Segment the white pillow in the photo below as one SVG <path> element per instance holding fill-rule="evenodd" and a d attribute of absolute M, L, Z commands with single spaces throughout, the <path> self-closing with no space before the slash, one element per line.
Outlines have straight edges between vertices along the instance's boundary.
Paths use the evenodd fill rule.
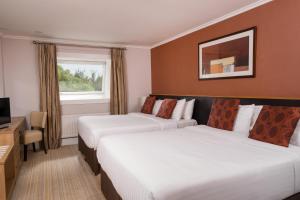
<path fill-rule="evenodd" d="M 172 119 L 180 120 L 182 118 L 184 107 L 185 109 L 186 99 L 180 99 L 182 100 L 177 100 L 177 102 L 172 114 L 172 118 L 171 116 Z"/>
<path fill-rule="evenodd" d="M 252 119 L 250 127 L 250 130 L 252 130 L 259 115 L 263 107 L 262 105 L 255 105 L 254 113 Z"/>
<path fill-rule="evenodd" d="M 140 100 L 139 103 L 140 101 L 139 107 L 140 105 L 139 110 L 141 110 L 147 97 L 148 96 L 142 96 L 141 98 L 140 96 Z"/>
<path fill-rule="evenodd" d="M 253 104 L 251 105 L 239 105 L 239 109 L 236 117 L 233 129 L 234 132 L 238 132 L 243 134 L 244 135 L 248 137 L 249 135 L 250 126 L 252 121 L 253 116 L 255 108 L 255 105 Z"/>
<path fill-rule="evenodd" d="M 163 101 L 164 100 L 156 100 L 152 111 L 152 114 L 155 115 L 158 113 L 160 108 Z"/>
<path fill-rule="evenodd" d="M 194 107 L 195 99 L 193 99 L 191 100 L 186 102 L 183 114 L 183 119 L 184 119 L 188 120 L 192 118 Z"/>
<path fill-rule="evenodd" d="M 290 143 L 291 144 L 298 146 L 300 146 L 300 120 L 299 120 L 293 134 L 291 138 Z"/>

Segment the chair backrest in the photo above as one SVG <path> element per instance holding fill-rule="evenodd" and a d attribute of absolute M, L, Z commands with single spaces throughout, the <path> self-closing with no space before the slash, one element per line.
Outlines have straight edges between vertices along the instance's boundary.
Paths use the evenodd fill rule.
<path fill-rule="evenodd" d="M 31 113 L 30 120 L 30 124 L 32 128 L 45 128 L 47 116 L 47 112 L 40 112 L 34 111 L 32 112 Z"/>

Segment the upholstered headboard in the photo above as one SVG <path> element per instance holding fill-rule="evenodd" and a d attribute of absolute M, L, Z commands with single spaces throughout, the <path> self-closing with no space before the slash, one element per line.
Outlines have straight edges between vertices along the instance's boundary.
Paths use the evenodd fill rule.
<path fill-rule="evenodd" d="M 241 105 L 255 104 L 256 105 L 263 105 L 284 106 L 289 106 L 300 107 L 300 99 L 269 98 L 239 97 L 225 97 L 217 96 L 219 97 L 209 96 L 181 96 L 169 95 L 151 94 L 151 96 L 156 96 L 158 100 L 159 99 L 169 98 L 178 99 L 182 99 L 184 98 L 188 100 L 193 99 L 195 99 L 195 103 L 194 107 L 193 118 L 194 119 L 199 123 L 197 124 L 207 124 L 212 104 L 214 98 L 231 98 L 240 99 Z"/>

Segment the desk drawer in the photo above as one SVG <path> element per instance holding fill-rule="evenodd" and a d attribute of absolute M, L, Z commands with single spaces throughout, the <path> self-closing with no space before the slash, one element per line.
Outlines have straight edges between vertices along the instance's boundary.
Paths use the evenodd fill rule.
<path fill-rule="evenodd" d="M 14 135 L 12 134 L 6 133 L 2 134 L 4 133 L 0 134 L 0 145 L 13 145 L 14 143 Z"/>

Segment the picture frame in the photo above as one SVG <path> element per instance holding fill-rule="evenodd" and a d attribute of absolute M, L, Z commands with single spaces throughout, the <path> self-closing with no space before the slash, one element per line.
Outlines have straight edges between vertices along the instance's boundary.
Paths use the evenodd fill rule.
<path fill-rule="evenodd" d="M 236 32 L 223 36 L 210 40 L 204 42 L 198 43 L 198 79 L 201 80 L 219 79 L 240 78 L 244 78 L 255 77 L 255 60 L 256 27 L 252 27 L 247 29 Z"/>

